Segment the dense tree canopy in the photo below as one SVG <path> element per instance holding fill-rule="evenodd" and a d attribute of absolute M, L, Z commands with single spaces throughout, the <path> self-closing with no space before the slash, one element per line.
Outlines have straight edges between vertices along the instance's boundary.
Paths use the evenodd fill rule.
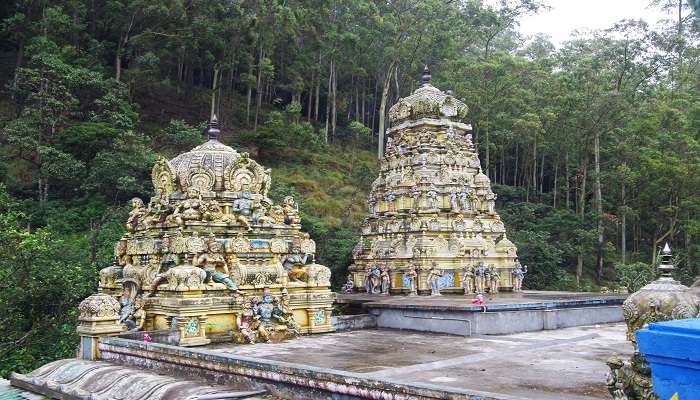
<path fill-rule="evenodd" d="M 675 248 L 681 278 L 687 283 L 695 276 L 700 228 L 700 74 L 698 70 L 700 20 L 686 0 L 653 0 L 649 5 L 669 11 L 669 20 L 654 29 L 642 21 L 621 21 L 608 29 L 578 35 L 557 48 L 545 36 L 525 37 L 517 31 L 520 17 L 543 9 L 538 0 L 503 0 L 493 7 L 480 0 L 252 0 L 230 1 L 178 0 L 18 0 L 0 4 L 0 81 L 0 134 L 2 185 L 0 192 L 0 328 L 0 375 L 16 370 L 26 371 L 52 358 L 72 355 L 76 304 L 95 288 L 97 270 L 109 264 L 112 242 L 123 232 L 123 204 L 132 196 L 150 196 L 149 171 L 157 155 L 172 156 L 201 142 L 203 124 L 214 112 L 224 124 L 224 141 L 248 151 L 273 170 L 273 198 L 293 194 L 300 200 L 305 227 L 319 243 L 318 259 L 332 268 L 336 283 L 341 282 L 365 211 L 365 197 L 383 149 L 388 107 L 416 88 L 419 72 L 428 64 L 437 87 L 451 90 L 468 104 L 473 132 L 483 166 L 499 195 L 499 210 L 530 274 L 525 284 L 531 288 L 594 290 L 604 286 L 635 288 L 652 277 L 657 250 L 666 240 Z"/>

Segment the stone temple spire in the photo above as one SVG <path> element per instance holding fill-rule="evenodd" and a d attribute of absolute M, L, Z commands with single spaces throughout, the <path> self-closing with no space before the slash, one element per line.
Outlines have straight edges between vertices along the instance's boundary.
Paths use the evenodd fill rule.
<path fill-rule="evenodd" d="M 209 123 L 207 132 L 208 140 L 214 140 L 218 141 L 219 140 L 220 132 L 218 121 L 218 120 L 215 114 L 214 114 L 211 119 Z"/>
<path fill-rule="evenodd" d="M 658 268 L 660 277 L 659 280 L 668 281 L 673 281 L 674 279 L 672 275 L 674 269 L 674 265 L 672 263 L 672 256 L 670 246 L 666 242 L 661 254 L 661 260 L 660 264 Z"/>
<path fill-rule="evenodd" d="M 432 77 L 428 66 L 426 64 L 421 75 L 421 81 L 423 85 L 429 85 Z"/>

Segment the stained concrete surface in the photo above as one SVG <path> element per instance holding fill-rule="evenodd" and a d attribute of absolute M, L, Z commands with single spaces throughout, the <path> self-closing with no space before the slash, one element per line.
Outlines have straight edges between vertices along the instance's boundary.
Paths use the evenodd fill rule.
<path fill-rule="evenodd" d="M 408 308 L 417 307 L 473 307 L 471 303 L 476 295 L 449 294 L 440 296 L 392 296 L 370 295 L 363 293 L 354 293 L 350 294 L 337 294 L 336 304 L 370 304 L 378 306 L 400 306 Z M 527 305 L 542 303 L 551 303 L 594 300 L 621 301 L 626 298 L 627 294 L 607 294 L 588 292 L 542 291 L 529 290 L 520 292 L 505 292 L 493 294 L 484 293 L 486 306 Z"/>
<path fill-rule="evenodd" d="M 586 400 L 610 398 L 605 386 L 605 379 L 608 369 L 604 361 L 614 353 L 629 355 L 632 351 L 631 345 L 625 340 L 626 325 L 619 323 L 507 335 L 494 335 L 465 337 L 407 331 L 376 329 L 307 336 L 279 343 L 238 346 L 229 344 L 208 346 L 207 348 L 223 355 L 231 354 L 304 364 L 311 366 L 364 374 L 371 378 L 420 382 L 513 396 L 524 399 L 552 400 L 557 399 Z"/>

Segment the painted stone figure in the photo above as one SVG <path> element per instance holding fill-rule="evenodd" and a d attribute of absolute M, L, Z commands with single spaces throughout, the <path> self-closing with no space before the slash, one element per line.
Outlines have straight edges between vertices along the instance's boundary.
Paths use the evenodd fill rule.
<path fill-rule="evenodd" d="M 489 290 L 490 293 L 498 293 L 499 286 L 500 280 L 500 274 L 494 265 L 490 264 L 486 270 L 486 274 L 488 282 Z"/>
<path fill-rule="evenodd" d="M 260 340 L 265 341 L 269 341 L 270 339 L 269 334 L 263 323 L 260 320 L 260 316 L 253 310 L 253 301 L 245 301 L 241 306 L 241 311 L 238 315 L 237 324 L 241 333 L 248 343 L 253 344 Z"/>
<path fill-rule="evenodd" d="M 487 279 L 487 267 L 484 261 L 480 261 L 474 269 L 474 277 L 475 289 L 476 293 L 480 294 L 484 294 L 484 289 L 487 283 L 486 281 Z"/>
<path fill-rule="evenodd" d="M 253 213 L 253 203 L 250 198 L 250 193 L 246 192 L 240 192 L 240 198 L 234 200 L 232 210 L 236 215 L 235 219 L 249 231 L 252 231 L 252 227 L 249 221 L 252 217 Z"/>
<path fill-rule="evenodd" d="M 527 272 L 527 265 L 523 266 L 517 260 L 512 271 L 513 281 L 513 291 L 518 292 L 522 290 L 522 285 L 524 277 Z"/>
<path fill-rule="evenodd" d="M 355 288 L 354 282 L 351 274 L 348 274 L 346 282 L 343 286 L 342 289 L 343 293 L 353 293 L 353 292 Z"/>
<path fill-rule="evenodd" d="M 369 294 L 381 294 L 381 273 L 382 275 L 381 269 L 378 265 L 374 265 L 367 270 L 365 285 L 366 292 Z"/>
<path fill-rule="evenodd" d="M 381 281 L 381 294 L 385 295 L 389 295 L 389 290 L 391 286 L 390 277 L 388 270 L 388 267 L 385 267 L 381 269 L 380 281 Z"/>
<path fill-rule="evenodd" d="M 408 281 L 409 295 L 410 296 L 416 296 L 417 294 L 417 274 L 415 266 L 410 266 L 408 270 L 404 273 Z"/>
<path fill-rule="evenodd" d="M 126 226 L 127 226 L 127 231 L 134 232 L 142 221 L 142 219 L 146 217 L 146 210 L 144 207 L 143 201 L 139 198 L 134 198 L 129 201 L 132 209 L 129 213 Z"/>
<path fill-rule="evenodd" d="M 438 268 L 437 264 L 433 263 L 428 273 L 426 280 L 431 289 L 431 296 L 440 296 L 440 289 L 439 280 L 443 275 L 442 269 Z"/>
<path fill-rule="evenodd" d="M 462 288 L 464 289 L 464 295 L 471 295 L 474 291 L 474 270 L 472 265 L 468 264 L 465 268 L 462 274 L 461 279 Z"/>
<path fill-rule="evenodd" d="M 221 245 L 213 234 L 210 234 L 206 241 L 206 251 L 197 258 L 197 265 L 205 270 L 206 274 L 205 283 L 212 281 L 224 284 L 232 293 L 238 290 L 236 285 L 229 276 L 229 270 L 223 254 L 223 250 Z"/>

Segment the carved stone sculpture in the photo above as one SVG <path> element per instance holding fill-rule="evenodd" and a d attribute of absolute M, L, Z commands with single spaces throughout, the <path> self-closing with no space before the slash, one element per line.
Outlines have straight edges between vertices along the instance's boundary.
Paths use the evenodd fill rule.
<path fill-rule="evenodd" d="M 661 253 L 661 262 L 658 268 L 660 275 L 658 279 L 642 288 L 628 297 L 623 304 L 623 313 L 627 327 L 627 338 L 633 345 L 635 352 L 628 362 L 615 355 L 608 360 L 608 365 L 610 369 L 607 380 L 608 389 L 615 400 L 657 399 L 652 390 L 651 379 L 651 370 L 643 355 L 637 351 L 636 332 L 650 323 L 678 319 L 693 318 L 698 316 L 700 298 L 688 288 L 673 279 L 672 272 L 674 268 L 670 248 L 667 243 Z"/>
<path fill-rule="evenodd" d="M 257 340 L 264 340 L 264 329 L 279 338 L 283 330 L 305 333 L 333 331 L 329 318 L 314 322 L 307 317 L 311 312 L 330 313 L 334 296 L 330 289 L 330 269 L 314 262 L 315 242 L 301 230 L 301 220 L 296 201 L 289 196 L 279 205 L 274 205 L 267 195 L 271 185 L 270 170 L 261 166 L 246 153 L 240 153 L 220 142 L 218 124 L 214 117 L 207 131 L 208 141 L 170 160 L 158 159 L 150 176 L 155 190 L 146 208 L 138 197 L 130 201 L 131 210 L 126 222 L 127 232 L 114 247 L 115 264 L 100 272 L 100 291 L 115 297 L 119 312 L 110 329 L 126 330 L 141 329 L 147 330 L 164 329 L 174 314 L 188 316 L 177 320 L 176 327 L 181 333 L 180 344 L 187 346 L 208 344 L 207 334 L 227 335 L 232 327 L 242 327 L 235 322 L 243 316 L 246 302 L 238 300 L 256 297 L 263 303 L 255 304 L 272 327 L 260 328 L 247 316 L 242 319 L 249 322 L 246 334 L 255 333 Z M 295 321 L 294 315 L 303 323 L 278 329 L 280 319 Z M 289 285 L 294 285 L 294 296 L 283 295 Z M 209 315 L 216 315 L 217 323 L 206 324 Z M 276 318 L 267 318 L 271 307 Z M 263 297 L 266 286 L 271 297 Z M 234 337 L 244 337 L 238 330 Z"/>
<path fill-rule="evenodd" d="M 416 269 L 414 266 L 410 266 L 408 270 L 404 273 L 408 281 L 409 296 L 416 296 L 417 294 L 417 279 L 418 275 L 417 274 Z"/>
<path fill-rule="evenodd" d="M 512 271 L 513 281 L 513 291 L 518 292 L 522 291 L 522 285 L 524 277 L 527 272 L 527 265 L 523 266 L 517 260 Z"/>
<path fill-rule="evenodd" d="M 379 176 L 374 180 L 367 202 L 368 210 L 359 245 L 353 249 L 353 261 L 349 270 L 355 282 L 361 282 L 369 266 L 386 264 L 390 277 L 401 276 L 412 265 L 431 265 L 434 261 L 444 273 L 453 276 L 460 274 L 466 264 L 474 265 L 487 258 L 509 279 L 502 279 L 494 290 L 511 290 L 511 270 L 517 257 L 515 246 L 507 240 L 498 248 L 497 239 L 504 235 L 505 229 L 495 209 L 496 195 L 492 192 L 489 177 L 482 172 L 477 153 L 470 134 L 471 127 L 467 123 L 467 106 L 449 93 L 443 92 L 431 85 L 428 71 L 424 71 L 423 85 L 407 97 L 399 100 L 389 111 L 390 127 L 387 132 L 386 152 L 380 162 Z M 402 280 L 392 280 L 390 293 L 405 293 Z M 464 288 L 445 286 L 443 292 L 459 293 Z M 458 240 L 447 242 L 455 233 L 460 233 Z M 420 286 L 420 294 L 429 294 L 427 288 Z M 477 239 L 473 240 L 475 233 L 482 233 Z"/>
<path fill-rule="evenodd" d="M 440 296 L 440 287 L 439 280 L 443 275 L 443 270 L 439 268 L 436 263 L 433 263 L 428 273 L 426 280 L 431 289 L 431 296 Z"/>
<path fill-rule="evenodd" d="M 465 268 L 462 274 L 461 279 L 462 286 L 465 295 L 471 295 L 474 291 L 474 273 L 473 266 L 469 264 Z"/>

